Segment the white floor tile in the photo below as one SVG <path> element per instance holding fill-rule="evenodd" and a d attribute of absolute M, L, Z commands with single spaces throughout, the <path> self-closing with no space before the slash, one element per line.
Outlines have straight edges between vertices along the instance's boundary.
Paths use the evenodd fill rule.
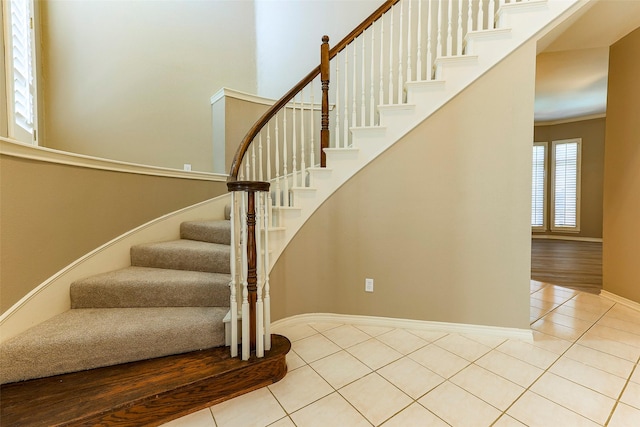
<path fill-rule="evenodd" d="M 609 423 L 608 422 L 608 427 L 636 427 L 640 425 L 640 410 L 629 406 L 622 403 L 617 405 Z"/>
<path fill-rule="evenodd" d="M 460 371 L 470 364 L 469 361 L 446 350 L 439 347 L 434 344 L 430 344 L 409 355 L 408 357 L 429 369 L 444 378 L 448 378 Z"/>
<path fill-rule="evenodd" d="M 419 400 L 419 403 L 449 424 L 453 426 L 489 426 L 502 414 L 497 409 L 459 387 L 449 382 L 445 382 Z"/>
<path fill-rule="evenodd" d="M 287 353 L 286 357 L 287 369 L 289 372 L 294 370 L 302 366 L 306 365 L 306 362 L 299 357 L 293 350 L 291 350 Z"/>
<path fill-rule="evenodd" d="M 431 342 L 435 341 L 447 335 L 447 332 L 429 330 L 411 329 L 404 329 L 408 332 L 421 338 L 426 341 Z"/>
<path fill-rule="evenodd" d="M 378 369 L 402 357 L 403 355 L 390 347 L 374 338 L 370 339 L 346 350 L 359 360 L 374 370 Z"/>
<path fill-rule="evenodd" d="M 594 421 L 603 425 L 606 421 L 616 401 L 585 387 L 548 372 L 543 375 L 538 381 L 531 386 L 530 390 L 562 406 Z"/>
<path fill-rule="evenodd" d="M 286 375 L 285 378 L 274 384 L 267 386 L 271 391 L 277 400 L 287 413 L 291 413 L 333 392 L 333 388 L 312 369 L 308 366 L 304 366 Z"/>
<path fill-rule="evenodd" d="M 499 420 L 495 423 L 494 423 L 492 427 L 527 427 L 526 425 L 505 414 L 503 414 Z"/>
<path fill-rule="evenodd" d="M 391 331 L 377 336 L 376 339 L 386 344 L 392 348 L 405 355 L 425 346 L 429 343 L 428 342 L 419 337 L 408 332 L 402 329 L 395 329 Z"/>
<path fill-rule="evenodd" d="M 633 369 L 634 363 L 625 359 L 588 347 L 579 344 L 575 344 L 565 353 L 564 357 L 572 359 L 604 371 L 618 376 L 624 379 L 628 378 L 631 371 Z"/>
<path fill-rule="evenodd" d="M 577 342 L 578 344 L 630 361 L 635 363 L 638 358 L 639 353 L 637 348 L 615 340 L 614 337 L 609 338 L 601 336 L 592 329 L 583 335 Z"/>
<path fill-rule="evenodd" d="M 328 426 L 343 427 L 369 427 L 372 425 L 339 394 L 335 392 L 291 414 L 291 418 L 297 427 L 324 427 Z"/>
<path fill-rule="evenodd" d="M 514 340 L 509 340 L 495 349 L 497 350 L 542 369 L 548 368 L 559 356 L 556 354 L 522 341 Z"/>
<path fill-rule="evenodd" d="M 357 381 L 348 385 L 338 392 L 374 425 L 378 425 L 391 417 L 412 403 L 412 399 L 376 373 L 372 373 Z"/>
<path fill-rule="evenodd" d="M 382 425 L 384 427 L 407 427 L 411 426 L 430 427 L 449 427 L 449 425 L 419 404 L 418 403 L 414 403 L 393 417 Z"/>
<path fill-rule="evenodd" d="M 620 400 L 622 402 L 639 410 L 640 410 L 640 384 L 633 382 L 629 382 L 627 385 L 625 390 Z"/>
<path fill-rule="evenodd" d="M 218 427 L 263 427 L 285 416 L 286 414 L 278 402 L 266 387 L 257 390 L 211 407 L 211 411 Z M 249 412 L 246 408 L 252 408 Z"/>
<path fill-rule="evenodd" d="M 507 412 L 508 415 L 530 427 L 571 426 L 572 427 L 598 427 L 598 424 L 570 410 L 548 400 L 528 390 L 521 398 L 517 400 L 511 408 Z"/>
<path fill-rule="evenodd" d="M 342 325 L 342 326 L 324 331 L 323 335 L 342 348 L 347 348 L 365 341 L 371 338 L 368 334 L 353 326 L 349 325 Z"/>
<path fill-rule="evenodd" d="M 292 348 L 307 364 L 317 360 L 337 352 L 342 349 L 324 336 L 320 334 L 317 334 L 310 337 L 299 340 L 292 343 Z"/>
<path fill-rule="evenodd" d="M 269 427 L 296 427 L 292 420 L 288 417 L 285 417 L 268 426 Z"/>
<path fill-rule="evenodd" d="M 349 353 L 343 350 L 312 363 L 311 367 L 317 372 L 334 388 L 338 389 L 370 373 L 371 369 L 365 365 Z"/>
<path fill-rule="evenodd" d="M 273 328 L 272 333 L 276 333 L 282 335 L 286 337 L 292 342 L 305 338 L 309 337 L 318 333 L 318 332 L 307 324 L 298 324 L 282 327 L 277 326 Z"/>
<path fill-rule="evenodd" d="M 568 358 L 560 358 L 548 371 L 559 376 L 581 385 L 611 398 L 617 399 L 624 387 L 626 380 L 617 376 Z"/>
<path fill-rule="evenodd" d="M 533 345 L 544 349 L 552 352 L 556 354 L 561 355 L 569 348 L 570 348 L 573 343 L 569 341 L 550 335 L 538 331 L 532 330 L 533 340 Z"/>
<path fill-rule="evenodd" d="M 457 334 L 450 334 L 434 342 L 434 344 L 471 362 L 476 360 L 485 354 L 492 350 L 492 348 L 480 343 Z"/>
<path fill-rule="evenodd" d="M 478 365 L 511 381 L 523 387 L 529 387 L 544 371 L 541 369 L 496 350 L 495 349 L 475 362 Z"/>
<path fill-rule="evenodd" d="M 591 311 L 584 310 L 570 306 L 567 304 L 563 304 L 563 305 L 555 309 L 554 312 L 568 316 L 574 317 L 574 318 L 590 322 L 594 322 L 598 320 L 602 315 L 601 313 L 595 313 Z"/>
<path fill-rule="evenodd" d="M 386 379 L 411 397 L 417 399 L 446 380 L 443 378 L 409 358 L 404 357 L 376 371 Z"/>
<path fill-rule="evenodd" d="M 483 368 L 476 365 L 471 365 L 451 378 L 450 381 L 465 390 L 480 398 L 486 402 L 503 411 L 507 409 L 526 389 L 493 373 Z"/>
<path fill-rule="evenodd" d="M 322 322 L 316 322 L 312 323 L 309 323 L 309 327 L 310 326 L 314 329 L 319 332 L 323 332 L 343 325 L 342 323 Z"/>
<path fill-rule="evenodd" d="M 480 343 L 493 349 L 505 342 L 506 338 L 499 336 L 490 335 L 470 334 L 459 334 L 464 337 Z"/>
<path fill-rule="evenodd" d="M 378 326 L 364 325 L 353 325 L 356 327 L 366 333 L 372 337 L 375 337 L 382 334 L 390 331 L 394 329 L 395 328 Z"/>
<path fill-rule="evenodd" d="M 533 323 L 531 326 L 532 329 L 567 341 L 573 342 L 579 338 L 586 330 L 578 330 L 562 325 L 554 323 L 549 320 L 549 314 L 543 318 Z"/>
<path fill-rule="evenodd" d="M 161 425 L 161 427 L 216 427 L 216 425 L 211 412 L 209 408 L 207 408 L 166 423 Z"/>
<path fill-rule="evenodd" d="M 631 381 L 635 382 L 640 384 L 640 365 L 636 365 L 634 370 L 630 378 Z"/>

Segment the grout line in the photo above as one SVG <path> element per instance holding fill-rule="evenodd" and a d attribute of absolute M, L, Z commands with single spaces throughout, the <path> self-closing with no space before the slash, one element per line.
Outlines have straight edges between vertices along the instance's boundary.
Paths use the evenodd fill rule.
<path fill-rule="evenodd" d="M 613 407 L 604 425 L 606 426 L 610 423 L 612 416 L 613 418 L 614 413 L 618 406 L 623 395 L 627 388 L 636 369 L 638 369 L 638 365 L 640 362 L 640 357 L 639 357 L 631 371 L 618 397 L 615 402 Z"/>

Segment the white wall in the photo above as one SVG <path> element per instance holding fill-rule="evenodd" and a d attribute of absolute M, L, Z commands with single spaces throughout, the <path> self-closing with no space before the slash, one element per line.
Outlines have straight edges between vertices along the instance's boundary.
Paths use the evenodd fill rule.
<path fill-rule="evenodd" d="M 96 0 L 51 0 L 42 3 L 43 76 L 45 110 L 43 144 L 51 148 L 113 159 L 181 169 L 184 163 L 192 164 L 194 170 L 212 171 L 213 161 L 211 112 L 210 97 L 221 87 L 225 86 L 250 92 L 256 92 L 254 1 L 214 0 L 118 1 Z"/>
<path fill-rule="evenodd" d="M 335 45 L 383 3 L 381 0 L 255 0 L 256 55 L 258 72 L 257 83 L 259 95 L 278 99 L 320 63 L 320 48 L 322 36 L 327 34 L 330 38 L 330 46 Z"/>

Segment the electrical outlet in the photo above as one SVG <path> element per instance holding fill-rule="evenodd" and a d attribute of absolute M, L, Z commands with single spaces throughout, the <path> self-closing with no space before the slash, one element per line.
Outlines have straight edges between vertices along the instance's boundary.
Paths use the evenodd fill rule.
<path fill-rule="evenodd" d="M 192 169 L 192 168 L 191 164 L 186 164 L 185 162 L 184 167 L 184 171 L 191 171 Z"/>
<path fill-rule="evenodd" d="M 373 292 L 374 290 L 374 280 L 370 278 L 366 278 L 365 281 L 365 291 L 368 292 Z"/>

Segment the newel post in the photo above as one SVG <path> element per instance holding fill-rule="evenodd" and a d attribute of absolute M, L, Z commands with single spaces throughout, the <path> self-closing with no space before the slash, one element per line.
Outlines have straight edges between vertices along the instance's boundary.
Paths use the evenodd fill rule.
<path fill-rule="evenodd" d="M 330 134 L 329 133 L 329 97 L 328 93 L 329 89 L 330 72 L 329 61 L 329 38 L 326 34 L 322 39 L 321 52 L 321 61 L 320 70 L 322 89 L 322 100 L 321 123 L 321 132 L 320 139 L 321 144 L 320 151 L 320 157 L 321 167 L 326 167 L 326 157 L 324 149 L 329 147 Z"/>

